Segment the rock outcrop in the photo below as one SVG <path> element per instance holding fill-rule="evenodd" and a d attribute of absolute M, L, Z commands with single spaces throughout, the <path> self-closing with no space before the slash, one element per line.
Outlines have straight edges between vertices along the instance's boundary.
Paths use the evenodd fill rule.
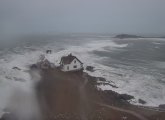
<path fill-rule="evenodd" d="M 116 35 L 114 38 L 124 39 L 127 38 L 143 38 L 140 36 L 135 35 L 123 34 L 118 34 L 120 35 Z"/>
<path fill-rule="evenodd" d="M 138 102 L 142 104 L 146 104 L 146 101 L 145 101 L 141 99 L 139 99 Z"/>
<path fill-rule="evenodd" d="M 93 66 L 87 66 L 86 69 L 87 71 L 94 72 L 95 71 Z"/>

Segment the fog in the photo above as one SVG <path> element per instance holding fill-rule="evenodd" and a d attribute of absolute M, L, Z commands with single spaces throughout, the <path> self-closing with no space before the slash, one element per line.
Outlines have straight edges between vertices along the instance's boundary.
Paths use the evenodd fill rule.
<path fill-rule="evenodd" d="M 15 35 L 26 34 L 35 34 L 52 33 L 50 34 L 59 33 L 121 33 L 144 34 L 164 34 L 165 28 L 164 22 L 165 20 L 165 13 L 164 15 L 165 7 L 165 0 L 0 0 L 0 33 L 1 39 Z"/>

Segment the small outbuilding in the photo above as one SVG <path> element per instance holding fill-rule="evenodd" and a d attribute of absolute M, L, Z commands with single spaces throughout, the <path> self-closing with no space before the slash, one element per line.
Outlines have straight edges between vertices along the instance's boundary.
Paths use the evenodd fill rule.
<path fill-rule="evenodd" d="M 74 71 L 78 71 L 83 70 L 83 64 L 77 57 L 72 55 L 72 54 L 67 55 L 69 56 L 64 56 L 61 58 L 60 65 L 60 69 L 65 72 Z"/>

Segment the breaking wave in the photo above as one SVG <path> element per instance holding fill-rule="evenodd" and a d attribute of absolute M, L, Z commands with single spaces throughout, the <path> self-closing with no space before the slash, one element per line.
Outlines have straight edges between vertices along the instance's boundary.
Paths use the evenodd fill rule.
<path fill-rule="evenodd" d="M 45 45 L 35 46 L 26 46 L 14 48 L 12 51 L 7 51 L 1 52 L 0 65 L 0 95 L 1 99 L 0 104 L 0 114 L 3 114 L 3 109 L 7 107 L 10 102 L 10 99 L 12 95 L 14 90 L 17 89 L 22 90 L 31 94 L 31 97 L 34 98 L 35 95 L 32 95 L 31 88 L 33 91 L 33 86 L 35 82 L 29 74 L 29 65 L 37 62 L 38 59 L 41 54 L 45 54 L 45 55 L 50 61 L 56 65 L 58 65 L 61 57 L 70 53 L 76 55 L 84 64 L 86 66 L 90 65 L 96 67 L 94 72 L 85 71 L 93 76 L 104 77 L 119 88 L 114 88 L 110 86 L 106 85 L 101 85 L 97 87 L 103 90 L 111 89 L 120 93 L 126 93 L 134 96 L 135 100 L 131 102 L 138 105 L 138 99 L 142 99 L 146 101 L 148 106 L 157 106 L 160 104 L 164 104 L 165 98 L 165 76 L 160 74 L 159 77 L 154 74 L 147 74 L 144 72 L 138 72 L 139 69 L 136 67 L 119 64 L 114 67 L 113 65 L 111 66 L 105 64 L 105 61 L 111 62 L 111 56 L 101 56 L 95 53 L 96 52 L 108 53 L 112 53 L 124 50 L 124 49 L 130 45 L 128 43 L 118 44 L 112 40 L 92 40 L 87 43 L 82 43 L 71 45 L 73 44 L 66 45 L 62 45 L 56 44 L 56 41 L 49 43 Z M 53 53 L 47 56 L 44 51 L 48 49 L 52 49 Z M 35 108 L 36 112 L 38 108 L 37 103 Z M 31 100 L 35 103 L 35 99 Z M 159 82 L 158 79 L 162 79 Z M 160 82 L 162 80 L 163 84 Z"/>

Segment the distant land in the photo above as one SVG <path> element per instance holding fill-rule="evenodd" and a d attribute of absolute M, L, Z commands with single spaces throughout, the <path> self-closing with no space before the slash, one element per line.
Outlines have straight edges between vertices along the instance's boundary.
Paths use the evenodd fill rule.
<path fill-rule="evenodd" d="M 125 34 L 119 34 L 114 37 L 115 38 L 123 39 L 128 38 L 165 38 L 165 36 L 151 36 L 153 37 L 149 36 L 144 36 L 146 37 L 137 35 Z"/>
<path fill-rule="evenodd" d="M 119 34 L 117 35 L 113 38 L 118 38 L 122 39 L 127 38 L 143 38 L 140 36 L 135 35 L 123 34 Z"/>

